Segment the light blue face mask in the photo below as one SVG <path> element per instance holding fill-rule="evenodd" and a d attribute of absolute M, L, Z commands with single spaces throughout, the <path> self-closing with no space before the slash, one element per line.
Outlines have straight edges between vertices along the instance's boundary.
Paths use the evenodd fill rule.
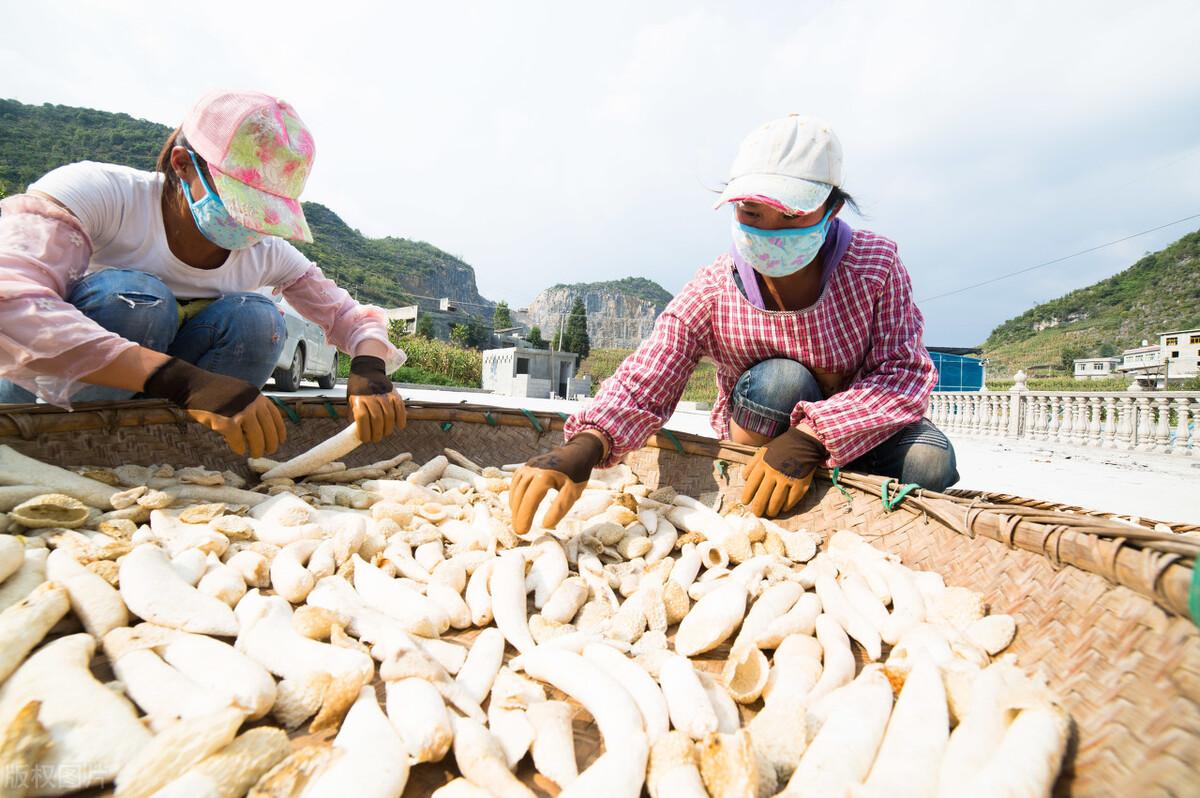
<path fill-rule="evenodd" d="M 831 207 L 818 223 L 809 227 L 766 230 L 752 227 L 739 223 L 735 214 L 732 221 L 732 236 L 734 246 L 739 256 L 754 269 L 765 276 L 779 278 L 794 274 L 808 265 L 815 259 L 827 235 L 832 211 Z"/>
<path fill-rule="evenodd" d="M 253 245 L 265 238 L 265 234 L 248 229 L 234 220 L 217 194 L 208 184 L 193 152 L 189 148 L 188 152 L 205 191 L 205 196 L 199 200 L 193 199 L 188 185 L 181 180 L 180 185 L 197 227 L 204 237 L 217 246 L 229 250 L 243 249 Z"/>

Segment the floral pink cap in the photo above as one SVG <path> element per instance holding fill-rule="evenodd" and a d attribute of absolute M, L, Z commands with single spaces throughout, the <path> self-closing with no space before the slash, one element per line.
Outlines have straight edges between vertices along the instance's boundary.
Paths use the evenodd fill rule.
<path fill-rule="evenodd" d="M 182 130 L 191 148 L 206 161 L 213 180 L 213 187 L 233 218 L 245 227 L 269 235 L 312 242 L 312 235 L 298 200 L 310 173 L 315 153 L 314 141 L 308 129 L 288 103 L 259 92 L 221 90 L 209 93 L 200 99 L 183 123 Z"/>

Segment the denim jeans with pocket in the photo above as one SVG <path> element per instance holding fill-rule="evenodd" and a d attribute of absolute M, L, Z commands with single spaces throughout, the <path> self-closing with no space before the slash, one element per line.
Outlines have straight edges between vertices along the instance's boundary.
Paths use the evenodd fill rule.
<path fill-rule="evenodd" d="M 742 374 L 735 385 L 731 398 L 731 420 L 744 429 L 773 438 L 788 430 L 792 410 L 799 401 L 817 402 L 824 398 L 818 382 L 809 369 L 797 362 L 786 358 L 775 358 L 758 363 Z M 931 491 L 942 491 L 959 480 L 953 446 L 945 435 L 927 419 L 922 419 L 901 429 L 875 448 L 848 464 L 844 468 L 898 479 L 904 483 L 916 483 Z"/>
<path fill-rule="evenodd" d="M 111 269 L 85 274 L 66 300 L 102 327 L 144 347 L 177 357 L 209 371 L 235 377 L 261 388 L 270 377 L 286 339 L 286 325 L 280 309 L 268 297 L 252 292 L 229 293 L 212 301 L 180 325 L 179 302 L 162 281 L 153 275 L 133 270 Z M 71 397 L 72 402 L 119 400 L 133 396 L 132 391 L 88 384 Z M 34 394 L 10 381 L 0 379 L 0 405 L 35 402 Z"/>

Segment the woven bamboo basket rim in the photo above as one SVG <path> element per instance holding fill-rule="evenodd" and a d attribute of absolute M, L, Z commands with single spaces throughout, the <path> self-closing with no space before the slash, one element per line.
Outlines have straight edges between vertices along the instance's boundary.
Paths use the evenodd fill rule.
<path fill-rule="evenodd" d="M 904 497 L 895 510 L 935 519 L 950 529 L 973 539 L 978 535 L 1045 557 L 1055 567 L 1073 567 L 1092 573 L 1147 597 L 1172 614 L 1192 618 L 1190 603 L 1195 564 L 1200 557 L 1200 538 L 1158 531 L 1106 516 L 1098 511 L 1085 511 L 1007 495 L 960 491 L 943 493 L 917 488 Z M 17 437 L 30 442 L 42 435 L 168 424 L 192 424 L 183 409 L 159 400 L 131 400 L 120 402 L 81 403 L 72 411 L 41 404 L 11 405 L 0 408 L 0 438 Z M 562 430 L 565 414 L 504 408 L 463 402 L 454 404 L 409 402 L 406 409 L 410 420 L 534 428 L 539 432 Z M 754 447 L 687 434 L 663 431 L 646 442 L 647 447 L 706 457 L 729 465 L 747 463 L 755 451 Z M 296 424 L 307 418 L 345 418 L 349 413 L 346 399 L 299 398 L 275 400 Z M 834 475 L 822 470 L 818 475 L 842 488 L 878 497 L 895 495 L 895 480 L 849 472 Z"/>

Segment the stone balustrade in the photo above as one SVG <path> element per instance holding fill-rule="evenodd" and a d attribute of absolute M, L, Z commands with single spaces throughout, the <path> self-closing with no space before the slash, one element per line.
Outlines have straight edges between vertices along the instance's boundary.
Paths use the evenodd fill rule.
<path fill-rule="evenodd" d="M 1016 384 L 1005 392 L 937 392 L 931 395 L 927 416 L 940 428 L 950 434 L 1005 437 L 1121 450 L 1192 456 L 1200 455 L 1200 392 L 1163 392 L 1141 391 L 1095 393 L 1027 390 L 1023 373 L 1018 373 Z"/>

